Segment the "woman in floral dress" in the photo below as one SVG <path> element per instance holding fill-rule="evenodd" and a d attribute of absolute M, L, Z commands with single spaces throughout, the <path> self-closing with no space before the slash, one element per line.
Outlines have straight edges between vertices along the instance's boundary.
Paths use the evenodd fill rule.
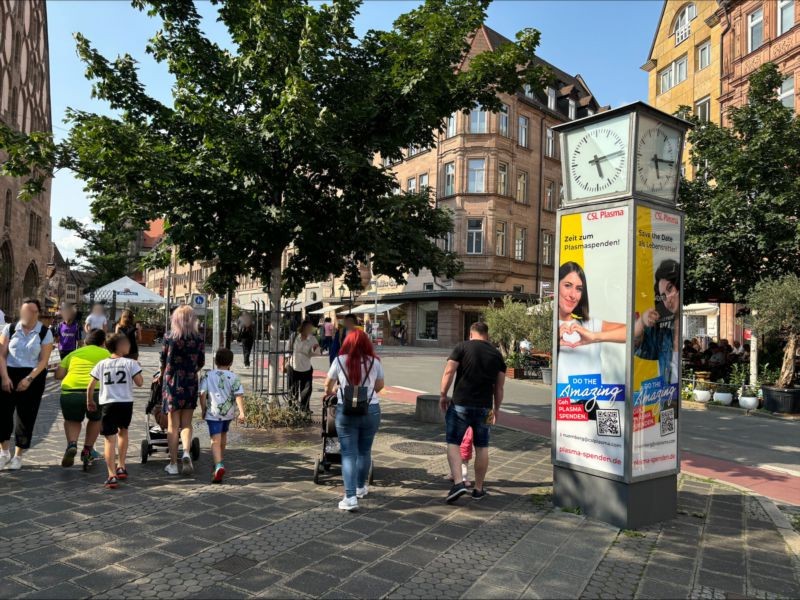
<path fill-rule="evenodd" d="M 192 417 L 198 402 L 199 384 L 199 372 L 204 365 L 205 359 L 204 341 L 198 331 L 198 322 L 191 306 L 181 306 L 173 312 L 170 331 L 165 337 L 160 359 L 163 390 L 163 412 L 169 415 L 168 438 L 170 461 L 165 470 L 169 475 L 176 475 L 180 472 L 177 463 L 179 433 L 183 445 L 182 466 L 182 473 L 190 476 L 193 472 L 193 466 L 190 454 L 192 435 Z"/>

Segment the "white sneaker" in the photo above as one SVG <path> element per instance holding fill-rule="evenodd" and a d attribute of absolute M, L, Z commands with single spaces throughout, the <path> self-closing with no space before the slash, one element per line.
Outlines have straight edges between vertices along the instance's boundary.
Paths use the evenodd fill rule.
<path fill-rule="evenodd" d="M 170 463 L 164 469 L 167 474 L 172 475 L 177 475 L 179 474 L 179 470 L 177 464 L 174 464 Z"/>
<path fill-rule="evenodd" d="M 0 454 L 0 470 L 4 469 L 9 462 L 11 461 L 11 457 L 10 454 Z"/>
<path fill-rule="evenodd" d="M 194 470 L 192 461 L 190 455 L 184 454 L 182 458 L 182 475 L 192 475 Z"/>
<path fill-rule="evenodd" d="M 20 470 L 22 466 L 22 459 L 18 456 L 14 456 L 8 463 L 6 467 L 7 470 Z"/>
<path fill-rule="evenodd" d="M 339 509 L 349 511 L 358 510 L 358 502 L 357 497 L 348 497 L 350 498 L 345 498 L 339 502 L 338 507 Z"/>
<path fill-rule="evenodd" d="M 366 485 L 362 488 L 357 488 L 356 493 L 357 500 L 358 499 L 362 499 L 368 495 L 369 491 L 369 487 L 370 486 Z"/>

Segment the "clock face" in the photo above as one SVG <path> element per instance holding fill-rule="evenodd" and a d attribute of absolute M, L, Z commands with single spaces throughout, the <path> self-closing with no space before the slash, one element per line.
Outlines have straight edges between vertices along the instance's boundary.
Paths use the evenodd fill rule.
<path fill-rule="evenodd" d="M 629 142 L 630 115 L 623 115 L 616 118 L 586 126 L 568 133 L 567 144 L 569 155 L 569 174 L 571 198 L 576 199 L 622 192 L 628 188 Z"/>
<path fill-rule="evenodd" d="M 636 187 L 638 191 L 652 194 L 670 200 L 674 195 L 676 182 L 680 167 L 681 134 L 677 131 L 664 125 L 656 120 L 643 116 L 640 120 L 636 152 Z"/>

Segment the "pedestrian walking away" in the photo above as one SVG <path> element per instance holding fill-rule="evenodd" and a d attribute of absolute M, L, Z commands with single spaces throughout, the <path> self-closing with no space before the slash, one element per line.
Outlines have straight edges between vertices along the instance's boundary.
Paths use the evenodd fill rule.
<path fill-rule="evenodd" d="M 462 465 L 461 446 L 468 428 L 472 428 L 475 453 L 475 482 L 472 498 L 478 500 L 485 496 L 484 484 L 489 462 L 488 450 L 491 427 L 495 422 L 503 400 L 506 366 L 501 354 L 489 341 L 489 330 L 485 323 L 477 322 L 470 327 L 470 339 L 457 345 L 449 356 L 440 386 L 440 409 L 445 412 L 447 453 L 453 484 L 446 497 L 446 502 L 451 503 L 469 492 L 462 478 Z M 452 399 L 448 398 L 448 393 L 455 377 Z"/>
<path fill-rule="evenodd" d="M 322 348 L 324 352 L 329 352 L 333 341 L 333 337 L 336 331 L 336 328 L 330 317 L 326 317 L 323 324 L 323 331 Z"/>
<path fill-rule="evenodd" d="M 235 418 L 237 406 L 239 410 L 238 419 L 240 423 L 245 423 L 244 389 L 238 376 L 230 370 L 233 363 L 233 354 L 229 349 L 221 348 L 215 354 L 215 368 L 202 378 L 200 385 L 200 401 L 202 413 L 202 417 L 207 423 L 211 440 L 212 453 L 215 465 L 212 471 L 212 483 L 221 483 L 225 473 L 224 456 L 227 440 L 227 435 L 231 421 Z"/>
<path fill-rule="evenodd" d="M 287 368 L 290 375 L 289 380 L 291 399 L 302 411 L 310 412 L 310 400 L 312 392 L 313 376 L 313 369 L 311 358 L 321 353 L 318 341 L 313 334 L 313 324 L 309 321 L 304 321 L 290 343 L 291 354 Z"/>
<path fill-rule="evenodd" d="M 84 336 L 83 328 L 77 319 L 77 313 L 74 305 L 66 304 L 60 310 L 63 320 L 53 328 L 54 339 L 58 349 L 60 361 L 64 359 L 79 347 L 80 343 Z"/>
<path fill-rule="evenodd" d="M 122 333 L 128 338 L 130 347 L 129 353 L 126 357 L 137 361 L 139 357 L 139 353 L 137 337 L 137 329 L 134 314 L 131 310 L 125 309 L 122 314 L 120 320 L 115 329 L 115 333 Z"/>
<path fill-rule="evenodd" d="M 253 322 L 249 314 L 244 314 L 241 318 L 241 322 L 238 334 L 237 339 L 242 345 L 244 364 L 245 368 L 249 368 L 252 349 L 254 344 L 255 334 Z"/>
<path fill-rule="evenodd" d="M 191 475 L 194 471 L 190 452 L 192 437 L 192 417 L 197 405 L 199 388 L 198 374 L 204 365 L 205 359 L 204 341 L 199 333 L 197 319 L 191 306 L 185 305 L 174 310 L 171 319 L 171 328 L 165 338 L 160 357 L 161 370 L 160 374 L 163 390 L 163 411 L 169 415 L 168 438 L 170 462 L 164 469 L 169 475 L 177 475 L 179 471 L 177 461 L 179 435 L 182 442 L 183 453 L 181 459 L 182 465 L 181 472 L 185 475 Z"/>
<path fill-rule="evenodd" d="M 375 353 L 372 343 L 364 332 L 357 329 L 348 334 L 337 357 L 331 365 L 325 383 L 326 395 L 334 394 L 335 388 L 337 397 L 335 424 L 341 448 L 342 471 L 346 496 L 339 502 L 339 509 L 350 511 L 358 509 L 358 499 L 366 497 L 368 493 L 368 477 L 372 461 L 371 450 L 380 422 L 380 407 L 378 393 L 384 388 L 384 371 L 380 360 Z"/>
<path fill-rule="evenodd" d="M 119 482 L 128 478 L 126 462 L 129 439 L 128 429 L 131 421 L 134 398 L 134 385 L 140 388 L 143 384 L 142 369 L 138 362 L 126 357 L 130 352 L 130 343 L 126 335 L 117 332 L 109 337 L 105 345 L 111 356 L 102 360 L 95 365 L 91 372 L 91 380 L 86 392 L 87 411 L 92 412 L 98 409 L 94 396 L 96 385 L 100 382 L 99 406 L 101 413 L 101 431 L 105 439 L 104 455 L 109 476 L 103 485 L 111 490 L 117 487 Z"/>
<path fill-rule="evenodd" d="M 101 428 L 101 414 L 99 408 L 93 411 L 87 410 L 86 391 L 92 380 L 91 373 L 97 363 L 111 356 L 105 347 L 106 333 L 97 328 L 86 336 L 86 345 L 70 353 L 62 359 L 55 373 L 55 379 L 61 381 L 60 403 L 63 417 L 67 446 L 61 463 L 62 467 L 72 467 L 77 451 L 77 445 L 83 422 L 88 419 L 81 458 L 84 465 L 88 466 L 95 458 L 100 457 L 93 449 Z M 94 397 L 95 404 L 99 404 L 99 388 Z"/>
<path fill-rule="evenodd" d="M 346 315 L 343 319 L 343 325 L 335 331 L 329 348 L 329 362 L 332 364 L 340 352 L 345 339 L 350 332 L 357 329 L 357 321 L 355 316 L 351 315 Z"/>
<path fill-rule="evenodd" d="M 33 432 L 46 383 L 47 367 L 53 347 L 53 333 L 39 321 L 41 306 L 36 298 L 27 298 L 22 302 L 19 321 L 5 326 L 0 334 L 0 469 L 19 470 L 22 465 L 22 457 L 25 451 L 30 448 Z M 15 438 L 15 452 L 12 458 L 10 451 L 10 438 L 13 430 Z"/>
<path fill-rule="evenodd" d="M 107 333 L 108 331 L 108 320 L 105 314 L 103 306 L 97 303 L 92 306 L 91 313 L 87 317 L 84 326 L 85 333 L 89 333 L 94 329 L 101 329 Z"/>

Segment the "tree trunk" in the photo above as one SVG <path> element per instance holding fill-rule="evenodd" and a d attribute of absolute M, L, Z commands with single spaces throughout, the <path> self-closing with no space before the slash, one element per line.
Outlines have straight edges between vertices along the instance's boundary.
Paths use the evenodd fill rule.
<path fill-rule="evenodd" d="M 779 379 L 776 383 L 777 387 L 787 388 L 792 386 L 794 375 L 794 368 L 798 337 L 796 333 L 790 333 L 785 347 L 782 367 Z"/>
<path fill-rule="evenodd" d="M 224 346 L 227 350 L 231 348 L 232 338 L 232 317 L 233 295 L 233 288 L 229 288 L 227 292 L 226 303 L 225 337 L 224 342 Z"/>
<path fill-rule="evenodd" d="M 269 392 L 272 399 L 277 399 L 279 373 L 278 362 L 281 349 L 281 342 L 280 338 L 281 328 L 281 257 L 279 256 L 277 260 L 273 265 L 270 276 L 270 323 L 269 330 L 270 334 L 269 345 L 269 368 L 268 372 Z"/>

